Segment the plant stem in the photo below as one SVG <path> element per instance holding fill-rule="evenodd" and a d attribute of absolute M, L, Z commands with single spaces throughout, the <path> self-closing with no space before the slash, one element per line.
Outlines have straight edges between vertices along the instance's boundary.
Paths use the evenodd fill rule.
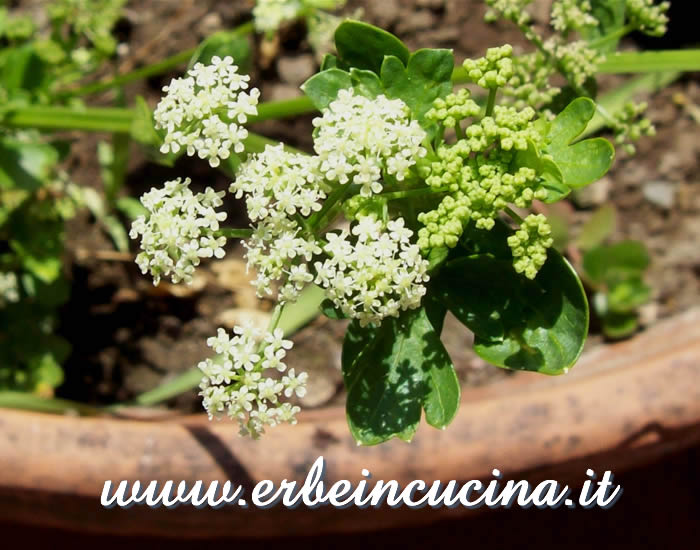
<path fill-rule="evenodd" d="M 430 187 L 425 188 L 415 189 L 383 193 L 376 195 L 376 197 L 388 200 L 395 200 L 430 194 L 440 193 L 448 191 L 450 189 L 446 188 L 434 189 Z"/>
<path fill-rule="evenodd" d="M 633 24 L 629 24 L 621 28 L 597 39 L 590 42 L 586 45 L 590 48 L 596 49 L 613 41 L 619 39 L 623 37 L 629 33 L 635 30 L 636 26 Z"/>
<path fill-rule="evenodd" d="M 308 97 L 304 96 L 285 100 L 265 102 L 258 104 L 258 114 L 249 118 L 250 123 L 258 122 L 271 119 L 278 119 L 291 117 L 316 112 L 316 108 Z"/>
<path fill-rule="evenodd" d="M 523 224 L 524 222 L 523 218 L 512 209 L 510 207 L 506 206 L 504 210 L 511 218 L 519 224 Z"/>
<path fill-rule="evenodd" d="M 192 48 L 176 54 L 163 60 L 121 75 L 88 84 L 74 89 L 58 91 L 55 95 L 56 98 L 61 99 L 95 94 L 136 81 L 144 79 L 167 72 L 175 67 L 188 61 L 196 50 L 196 48 Z"/>
<path fill-rule="evenodd" d="M 492 116 L 491 115 L 494 109 L 496 96 L 497 92 L 497 88 L 490 88 L 484 117 Z"/>
<path fill-rule="evenodd" d="M 122 108 L 87 107 L 79 109 L 59 106 L 30 106 L 14 109 L 10 109 L 4 113 L 0 113 L 0 125 L 15 128 L 32 128 L 42 130 L 78 130 L 114 133 L 129 133 L 134 117 L 134 110 Z"/>
<path fill-rule="evenodd" d="M 100 81 L 90 83 L 74 89 L 60 90 L 54 96 L 60 98 L 75 97 L 98 93 L 116 87 L 164 73 L 183 63 L 188 62 L 196 52 L 199 46 L 176 53 L 165 59 L 149 65 L 134 70 L 121 75 L 114 76 Z M 235 28 L 232 32 L 240 36 L 244 36 L 250 34 L 254 31 L 254 25 L 253 21 L 249 21 Z"/>
<path fill-rule="evenodd" d="M 700 71 L 700 49 L 692 49 L 690 50 L 677 50 L 634 52 L 623 52 L 609 56 L 598 68 L 599 73 L 638 73 L 680 71 Z"/>
<path fill-rule="evenodd" d="M 71 412 L 76 412 L 81 415 L 86 416 L 93 416 L 98 415 L 102 412 L 99 408 L 84 404 L 68 400 L 56 398 L 43 398 L 36 395 L 23 392 L 4 391 L 0 393 L 0 408 L 5 408 L 36 411 L 45 413 L 64 414 Z"/>
<path fill-rule="evenodd" d="M 215 232 L 215 236 L 223 236 L 227 238 L 237 238 L 242 239 L 250 237 L 253 233 L 253 229 L 227 228 L 221 228 Z"/>

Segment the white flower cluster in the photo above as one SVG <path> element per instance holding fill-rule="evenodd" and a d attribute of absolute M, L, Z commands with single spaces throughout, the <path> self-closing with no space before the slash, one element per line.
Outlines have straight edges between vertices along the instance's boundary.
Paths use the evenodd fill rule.
<path fill-rule="evenodd" d="M 208 66 L 198 63 L 182 78 L 174 79 L 162 89 L 166 94 L 159 103 L 154 112 L 155 128 L 167 130 L 161 149 L 162 153 L 176 153 L 184 148 L 190 157 L 196 154 L 202 159 L 207 158 L 212 167 L 218 166 L 221 160 L 228 158 L 232 148 L 237 154 L 245 149 L 242 141 L 247 138 L 249 132 L 241 125 L 246 122 L 248 116 L 257 114 L 257 105 L 260 92 L 255 87 L 249 93 L 242 91 L 248 88 L 249 75 L 239 75 L 230 55 L 222 59 L 215 55 Z"/>
<path fill-rule="evenodd" d="M 215 208 L 221 206 L 225 191 L 216 192 L 208 186 L 203 193 L 194 194 L 189 188 L 190 178 L 183 180 L 179 178 L 165 183 L 162 189 L 153 188 L 142 196 L 141 202 L 150 213 L 148 217 L 140 216 L 133 222 L 129 236 L 134 239 L 141 235 L 141 251 L 135 259 L 144 274 L 150 272 L 156 286 L 162 276 L 169 276 L 174 284 L 183 281 L 190 284 L 195 267 L 199 264 L 202 257 L 223 257 L 226 238 L 222 236 L 216 236 L 220 222 L 226 219 L 226 212 L 216 212 Z"/>
<path fill-rule="evenodd" d="M 16 274 L 12 272 L 5 272 L 7 273 L 0 272 L 0 307 L 4 307 L 6 304 L 18 302 L 20 297 Z"/>
<path fill-rule="evenodd" d="M 429 279 L 427 273 L 428 263 L 421 255 L 418 246 L 409 242 L 413 232 L 405 227 L 403 218 L 398 218 L 388 222 L 385 231 L 382 223 L 373 216 L 366 216 L 359 219 L 350 232 L 356 237 L 356 241 L 349 240 L 349 233 L 344 230 L 339 234 L 329 232 L 326 236 L 327 243 L 322 250 L 329 256 L 325 261 L 315 263 L 316 274 L 315 283 L 326 289 L 328 298 L 348 317 L 358 319 L 361 326 L 380 322 L 387 316 L 397 317 L 402 310 L 417 308 L 426 292 L 425 284 Z"/>
<path fill-rule="evenodd" d="M 426 150 L 421 145 L 426 135 L 416 120 L 410 120 L 408 107 L 399 99 L 390 100 L 382 94 L 372 100 L 355 94 L 350 89 L 339 91 L 337 99 L 330 104 L 321 117 L 314 119 L 313 123 L 316 128 L 314 147 L 320 159 L 320 170 L 328 180 L 345 184 L 350 182 L 362 185 L 361 194 L 365 196 L 382 192 L 381 178 L 386 175 L 393 176 L 397 181 L 402 181 L 416 162 L 416 158 L 425 156 Z"/>
<path fill-rule="evenodd" d="M 293 368 L 288 370 L 283 360 L 287 352 L 292 346 L 292 342 L 283 338 L 282 330 L 278 328 L 271 333 L 264 334 L 253 326 L 237 327 L 232 338 L 224 329 L 219 328 L 217 336 L 208 339 L 207 344 L 219 355 L 201 362 L 198 366 L 204 375 L 200 385 L 203 404 L 210 418 L 219 417 L 224 413 L 239 422 L 242 434 L 258 438 L 267 426 L 271 427 L 284 422 L 295 424 L 299 407 L 287 402 L 281 404 L 280 397 L 305 396 L 308 374 L 304 372 L 296 374 Z M 267 369 L 286 374 L 279 379 L 265 375 Z"/>
<path fill-rule="evenodd" d="M 314 237 L 302 236 L 303 218 L 321 209 L 321 202 L 326 196 L 320 186 L 321 178 L 318 169 L 318 158 L 286 152 L 281 143 L 277 146 L 267 146 L 263 152 L 254 156 L 242 165 L 235 181 L 231 184 L 230 191 L 240 198 L 245 194 L 248 213 L 252 222 L 257 222 L 253 235 L 245 243 L 248 266 L 256 271 L 257 276 L 254 282 L 259 296 L 272 293 L 272 281 L 287 279 L 277 295 L 281 303 L 295 300 L 302 288 L 313 279 L 307 265 L 314 255 L 322 253 Z"/>

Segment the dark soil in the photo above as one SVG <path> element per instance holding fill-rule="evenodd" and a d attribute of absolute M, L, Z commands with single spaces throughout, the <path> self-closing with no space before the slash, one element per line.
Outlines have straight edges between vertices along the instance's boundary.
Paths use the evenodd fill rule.
<path fill-rule="evenodd" d="M 156 289 L 128 257 L 113 256 L 111 243 L 86 215 L 70 224 L 67 245 L 74 290 L 70 303 L 63 309 L 61 331 L 73 344 L 73 352 L 65 366 L 66 382 L 57 392 L 62 396 L 95 403 L 125 401 L 191 368 L 210 353 L 204 341 L 220 327 L 247 319 L 264 323 L 271 304 L 257 301 L 247 278 L 240 248 L 231 247 L 225 260 L 203 266 L 192 290 L 161 283 Z M 700 303 L 700 198 L 698 177 L 700 81 L 696 75 L 685 77 L 652 99 L 649 115 L 657 126 L 658 137 L 640 141 L 636 157 L 620 155 L 605 181 L 596 183 L 570 214 L 574 234 L 596 206 L 611 201 L 620 211 L 616 239 L 635 238 L 647 244 L 654 260 L 647 279 L 654 289 L 653 301 L 642 310 L 645 325 Z M 411 47 L 453 47 L 457 60 L 482 54 L 486 48 L 508 42 L 521 46 L 522 38 L 511 26 L 488 26 L 482 22 L 484 9 L 482 0 L 348 0 L 347 13 L 363 7 L 363 19 L 396 33 Z M 126 71 L 187 49 L 215 30 L 234 27 L 249 18 L 250 3 L 231 0 L 165 2 L 132 0 L 127 16 L 118 28 L 129 49 L 114 64 L 119 71 Z M 306 406 L 320 406 L 340 397 L 339 357 L 343 326 L 320 318 L 295 336 L 295 349 L 290 358 L 317 380 Z M 300 27 L 292 27 L 281 38 L 277 56 L 269 57 L 268 66 L 253 69 L 253 84 L 261 88 L 264 99 L 279 99 L 299 95 L 298 85 L 315 71 L 315 60 Z M 226 189 L 229 180 L 201 162 L 183 159 L 172 170 L 149 163 L 134 145 L 124 194 L 135 197 L 168 179 L 189 175 L 197 185 Z M 483 384 L 507 375 L 505 371 L 489 366 L 470 352 L 469 336 L 455 320 L 448 320 L 444 338 L 462 379 L 469 384 Z M 77 183 L 100 187 L 95 137 L 80 135 L 69 169 Z M 254 130 L 309 151 L 311 116 L 259 124 Z M 127 88 L 127 101 L 142 94 L 152 106 L 159 100 L 161 86 L 179 73 L 175 72 Z M 183 410 L 199 410 L 195 391 L 170 403 Z M 228 220 L 246 222 L 242 207 L 233 201 Z M 112 99 L 108 92 L 93 99 L 93 104 L 109 104 Z"/>

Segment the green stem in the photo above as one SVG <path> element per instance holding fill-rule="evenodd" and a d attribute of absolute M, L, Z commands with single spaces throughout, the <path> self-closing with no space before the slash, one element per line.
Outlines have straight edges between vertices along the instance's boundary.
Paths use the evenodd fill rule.
<path fill-rule="evenodd" d="M 333 207 L 344 199 L 351 191 L 356 191 L 359 187 L 358 185 L 347 183 L 341 185 L 330 193 L 323 205 L 322 209 L 309 218 L 309 225 L 313 232 L 314 232 L 327 226 L 333 218 L 328 215 L 333 213 Z"/>
<path fill-rule="evenodd" d="M 689 72 L 700 71 L 700 49 L 691 49 L 689 50 L 677 50 L 634 52 L 622 52 L 609 56 L 598 68 L 598 73 L 644 73 L 653 72 L 684 71 Z"/>
<path fill-rule="evenodd" d="M 42 130 L 77 130 L 116 133 L 129 133 L 134 117 L 134 110 L 123 108 L 87 107 L 78 109 L 69 107 L 53 106 L 30 106 L 13 109 L 9 109 L 4 113 L 0 113 L 0 125 L 13 128 L 32 128 Z"/>
<path fill-rule="evenodd" d="M 589 42 L 588 45 L 589 48 L 598 49 L 599 47 L 621 38 L 628 34 L 636 29 L 636 25 L 632 24 L 629 24 L 621 28 L 597 39 Z"/>
<path fill-rule="evenodd" d="M 127 73 L 108 78 L 97 82 L 90 83 L 74 89 L 64 90 L 59 90 L 54 96 L 60 98 L 75 97 L 98 93 L 116 87 L 164 73 L 181 64 L 189 61 L 200 46 L 188 49 L 175 54 L 165 59 L 147 66 L 136 69 Z M 245 36 L 254 32 L 254 25 L 253 21 L 249 21 L 235 28 L 232 32 L 241 36 Z"/>
<path fill-rule="evenodd" d="M 492 116 L 491 115 L 494 109 L 496 96 L 497 92 L 497 88 L 490 88 L 484 117 Z"/>
<path fill-rule="evenodd" d="M 159 62 L 134 70 L 130 72 L 107 79 L 87 84 L 78 88 L 67 90 L 60 90 L 55 95 L 56 98 L 61 99 L 95 94 L 136 81 L 144 79 L 167 72 L 175 67 L 188 61 L 197 49 L 195 47 L 178 53 Z"/>
<path fill-rule="evenodd" d="M 524 219 L 518 214 L 513 210 L 509 207 L 507 205 L 504 209 L 504 210 L 513 220 L 522 225 L 524 223 Z"/>
<path fill-rule="evenodd" d="M 258 114 L 254 116 L 249 117 L 249 122 L 253 123 L 273 119 L 289 118 L 294 116 L 312 113 L 317 111 L 316 107 L 314 106 L 309 98 L 305 96 L 301 96 L 293 99 L 265 102 L 258 104 Z"/>
<path fill-rule="evenodd" d="M 84 404 L 68 400 L 56 398 L 43 398 L 29 393 L 8 391 L 4 391 L 0 393 L 0 408 L 4 408 L 26 410 L 56 414 L 77 413 L 83 416 L 94 416 L 98 415 L 102 412 L 99 408 Z"/>
<path fill-rule="evenodd" d="M 227 228 L 221 228 L 215 232 L 215 236 L 223 236 L 227 238 L 233 238 L 244 239 L 250 237 L 253 233 L 253 229 Z"/>
<path fill-rule="evenodd" d="M 375 196 L 379 198 L 385 199 L 390 201 L 430 194 L 434 194 L 449 191 L 449 189 L 447 188 L 434 189 L 430 187 L 425 188 L 415 189 L 383 193 Z"/>

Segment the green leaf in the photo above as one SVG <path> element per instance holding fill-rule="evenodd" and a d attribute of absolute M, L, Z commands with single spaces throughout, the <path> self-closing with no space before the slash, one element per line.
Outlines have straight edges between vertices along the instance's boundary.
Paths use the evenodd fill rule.
<path fill-rule="evenodd" d="M 58 161 L 59 155 L 56 149 L 50 145 L 38 143 L 24 143 L 8 139 L 0 139 L 0 188 L 5 189 L 17 188 L 27 191 L 35 191 L 44 185 L 50 170 Z"/>
<path fill-rule="evenodd" d="M 625 313 L 619 314 L 615 313 L 611 313 L 602 318 L 602 330 L 607 337 L 613 339 L 619 339 L 627 337 L 633 334 L 638 329 L 638 322 L 636 314 L 632 313 Z"/>
<path fill-rule="evenodd" d="M 583 258 L 583 267 L 587 276 L 596 284 L 612 284 L 631 277 L 639 277 L 648 266 L 650 261 L 648 253 L 643 243 L 636 241 L 629 240 L 620 242 L 607 246 L 601 246 L 588 251 Z"/>
<path fill-rule="evenodd" d="M 425 114 L 432 108 L 433 102 L 437 97 L 444 97 L 452 91 L 451 77 L 454 66 L 454 57 L 451 50 L 443 49 L 422 49 L 412 53 L 406 66 L 399 58 L 392 56 L 385 57 L 381 67 L 381 78 L 388 97 L 401 99 L 408 105 L 414 117 L 428 133 L 436 131 L 436 125 L 425 118 Z"/>
<path fill-rule="evenodd" d="M 46 63 L 43 62 L 40 57 L 35 54 L 33 44 L 28 44 L 21 47 L 12 48 L 4 59 L 0 73 L 0 86 L 10 93 L 19 91 L 30 92 L 34 92 L 44 87 L 47 83 Z"/>
<path fill-rule="evenodd" d="M 339 90 L 351 88 L 352 84 L 350 74 L 339 69 L 329 69 L 313 76 L 304 83 L 301 88 L 317 109 L 322 110 L 326 108 L 337 97 Z"/>
<path fill-rule="evenodd" d="M 602 138 L 593 138 L 571 144 L 585 129 L 587 124 L 595 113 L 595 103 L 588 98 L 579 97 L 573 101 L 552 121 L 548 136 L 549 143 L 546 152 L 551 154 L 563 177 L 563 184 L 570 188 L 579 188 L 587 185 L 601 178 L 611 167 L 614 156 L 614 149 L 611 143 Z"/>
<path fill-rule="evenodd" d="M 564 183 L 564 176 L 556 163 L 547 156 L 543 156 L 533 143 L 528 141 L 528 149 L 517 151 L 513 159 L 512 164 L 513 169 L 516 170 L 521 167 L 527 167 L 533 169 L 542 179 L 542 186 L 546 189 L 548 194 L 545 203 L 554 203 L 566 197 L 572 190 Z"/>
<path fill-rule="evenodd" d="M 572 267 L 558 252 L 550 249 L 547 261 L 533 281 L 515 273 L 510 260 L 481 255 L 461 258 L 447 264 L 433 284 L 432 289 L 458 319 L 475 333 L 474 349 L 484 359 L 495 365 L 511 369 L 536 371 L 546 374 L 561 374 L 574 364 L 581 353 L 588 331 L 588 305 L 581 283 Z"/>
<path fill-rule="evenodd" d="M 131 220 L 134 220 L 141 215 L 146 216 L 148 211 L 139 200 L 132 197 L 121 197 L 116 200 L 116 208 Z"/>
<path fill-rule="evenodd" d="M 410 54 L 409 50 L 397 37 L 377 27 L 358 21 L 347 20 L 339 25 L 335 33 L 335 44 L 340 59 L 352 67 L 369 70 L 379 74 L 385 56 L 396 56 L 402 63 L 407 64 Z"/>
<path fill-rule="evenodd" d="M 337 320 L 345 319 L 346 317 L 341 310 L 337 308 L 333 302 L 329 299 L 324 299 L 320 306 L 321 311 L 324 315 L 330 319 Z"/>
<path fill-rule="evenodd" d="M 652 292 L 651 288 L 642 281 L 641 277 L 632 277 L 611 286 L 608 292 L 608 307 L 610 312 L 615 313 L 632 313 L 639 307 L 649 301 Z"/>
<path fill-rule="evenodd" d="M 386 318 L 379 327 L 368 326 L 363 329 L 356 324 L 351 324 L 346 335 L 343 356 L 343 372 L 347 392 L 347 415 L 351 433 L 358 442 L 365 445 L 377 444 L 395 437 L 407 441 L 411 440 L 419 423 L 422 407 L 426 407 L 426 420 L 434 426 L 443 427 L 454 417 L 459 403 L 459 386 L 450 360 L 424 308 L 403 312 L 399 318 Z"/>
<path fill-rule="evenodd" d="M 429 425 L 441 429 L 446 427 L 454 418 L 459 408 L 461 389 L 459 380 L 445 349 L 441 346 L 435 346 L 435 357 L 427 357 L 426 380 L 428 391 L 423 401 L 426 421 Z M 440 337 L 446 312 L 445 306 L 437 300 L 426 297 L 424 304 L 425 311 L 436 335 Z"/>
<path fill-rule="evenodd" d="M 614 232 L 616 225 L 616 212 L 615 208 L 611 203 L 598 208 L 583 226 L 576 243 L 579 248 L 585 251 L 590 250 L 600 245 Z"/>
<path fill-rule="evenodd" d="M 380 95 L 384 94 L 382 83 L 376 73 L 366 70 L 351 68 L 350 71 L 350 76 L 353 88 L 358 94 L 368 98 L 373 99 Z"/>
<path fill-rule="evenodd" d="M 583 27 L 580 31 L 581 36 L 586 40 L 590 42 L 606 36 L 622 28 L 625 21 L 625 16 L 626 0 L 589 0 L 591 8 L 591 15 L 598 21 L 597 25 Z M 619 39 L 606 41 L 597 48 L 601 53 L 608 53 L 616 50 Z"/>
<path fill-rule="evenodd" d="M 203 41 L 194 52 L 188 64 L 188 71 L 198 62 L 206 65 L 211 63 L 211 59 L 215 56 L 222 58 L 229 56 L 233 57 L 234 62 L 239 68 L 239 73 L 249 73 L 251 69 L 251 51 L 249 42 L 247 36 L 241 36 L 240 32 L 235 30 L 229 31 L 225 30 L 216 32 Z"/>

